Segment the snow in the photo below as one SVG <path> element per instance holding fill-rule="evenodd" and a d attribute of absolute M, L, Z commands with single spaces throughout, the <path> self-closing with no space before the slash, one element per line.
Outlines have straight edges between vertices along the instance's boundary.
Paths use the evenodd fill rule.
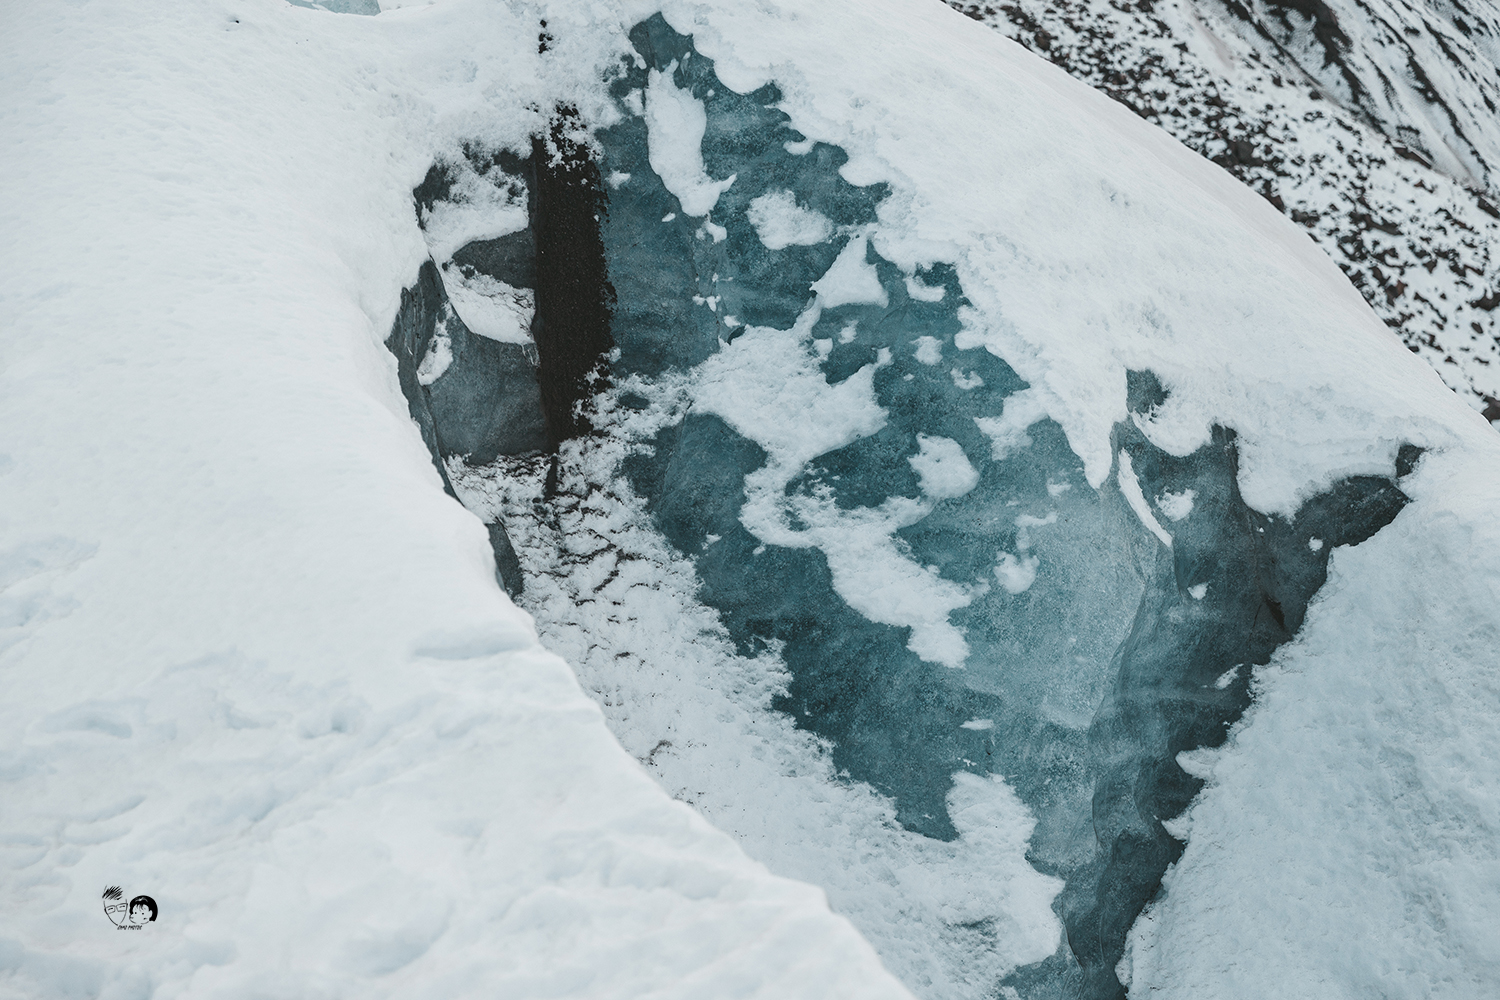
<path fill-rule="evenodd" d="M 1196 490 L 1188 489 L 1179 493 L 1167 492 L 1162 494 L 1156 498 L 1157 506 L 1170 521 L 1181 521 L 1191 513 L 1196 495 Z"/>
<path fill-rule="evenodd" d="M 1018 555 L 1008 552 L 1002 552 L 994 572 L 1002 587 L 1006 592 L 1015 595 L 1022 593 L 1029 589 L 1035 580 L 1040 560 L 1038 556 L 1022 554 Z"/>
<path fill-rule="evenodd" d="M 648 126 L 649 159 L 653 170 L 660 176 L 667 190 L 679 199 L 685 214 L 695 217 L 705 217 L 711 212 L 721 194 L 734 183 L 734 175 L 717 182 L 706 174 L 701 153 L 701 145 L 707 122 L 702 102 L 673 83 L 671 72 L 662 73 L 652 70 L 645 98 L 645 115 Z M 716 241 L 724 237 L 715 235 Z"/>
<path fill-rule="evenodd" d="M 621 748 L 563 660 L 540 647 L 531 621 L 498 590 L 484 526 L 446 496 L 401 396 L 385 340 L 404 287 L 428 253 L 409 195 L 433 160 L 482 123 L 491 140 L 525 141 L 528 103 L 552 104 L 538 73 L 534 26 L 501 5 L 454 2 L 355 19 L 261 0 L 198 0 L 145 7 L 94 3 L 9 9 L 0 60 L 8 101 L 1 129 L 10 179 L 0 196 L 8 232 L 0 292 L 8 349 L 0 401 L 1 664 L 7 693 L 0 711 L 0 887 L 6 996 L 881 996 L 908 995 L 818 888 L 773 876 L 685 804 L 673 801 Z M 156 897 L 161 918 L 141 934 L 116 934 L 101 910 L 99 892 L 109 884 Z"/>
<path fill-rule="evenodd" d="M 979 430 L 992 439 L 992 457 L 996 460 L 1003 460 L 1014 451 L 1030 446 L 1032 440 L 1027 434 L 1027 429 L 1047 416 L 1047 411 L 1040 392 L 1028 388 L 1005 398 L 1002 414 L 999 418 L 974 418 Z M 955 382 L 961 388 L 968 387 L 956 378 Z"/>
<path fill-rule="evenodd" d="M 465 275 L 460 268 L 449 265 L 442 270 L 444 287 L 453 308 L 471 332 L 498 342 L 532 344 L 531 323 L 535 310 L 533 289 L 517 288 L 483 274 Z"/>
<path fill-rule="evenodd" d="M 962 496 L 974 489 L 979 481 L 979 474 L 968 460 L 959 444 L 951 439 L 918 434 L 919 453 L 907 460 L 917 474 L 924 494 L 933 499 L 948 499 Z"/>
<path fill-rule="evenodd" d="M 914 353 L 919 362 L 929 365 L 936 365 L 942 362 L 942 351 L 941 342 L 930 336 L 923 336 L 916 339 L 917 348 Z"/>
<path fill-rule="evenodd" d="M 747 208 L 747 214 L 761 241 L 768 249 L 779 250 L 791 245 L 813 245 L 829 239 L 833 232 L 833 223 L 822 214 L 798 204 L 792 191 L 782 190 L 765 193 L 752 200 Z"/>
<path fill-rule="evenodd" d="M 774 655 L 739 656 L 713 612 L 694 598 L 700 583 L 690 561 L 673 552 L 628 491 L 578 489 L 607 472 L 618 459 L 619 440 L 602 439 L 595 450 L 568 450 L 561 467 L 566 501 L 555 520 L 527 516 L 542 493 L 549 463 L 524 458 L 482 469 L 450 464 L 459 493 L 475 510 L 505 515 L 528 578 L 527 604 L 536 611 L 538 626 L 603 706 L 619 739 L 680 800 L 691 803 L 773 870 L 823 885 L 837 911 L 849 915 L 891 969 L 924 995 L 980 999 L 992 983 L 1017 966 L 1042 959 L 1056 949 L 1061 929 L 1049 906 L 1060 884 L 1027 866 L 1024 847 L 1036 821 L 1002 782 L 964 774 L 948 800 L 960 837 L 948 843 L 912 834 L 895 823 L 892 803 L 866 785 L 839 779 L 821 742 L 767 705 L 787 679 Z M 651 425 L 665 416 L 654 408 L 628 418 Z"/>
<path fill-rule="evenodd" d="M 1079 78 L 1115 97 L 1276 204 L 1332 257 L 1387 325 L 1477 409 L 1500 395 L 1500 321 L 1491 298 L 1500 230 L 1494 169 L 1500 136 L 1492 124 L 1500 14 L 1493 5 L 1456 6 L 1415 0 L 1383 0 L 1357 4 L 1331 0 L 1313 22 L 1279 4 L 1236 5 L 1160 0 L 1146 9 L 1099 0 L 1026 0 L 997 4 L 950 0 L 952 5 L 987 22 Z M 1409 88 L 1420 78 L 1425 92 L 1415 101 Z M 1478 185 L 1468 164 L 1486 179 Z"/>
<path fill-rule="evenodd" d="M 849 242 L 829 269 L 811 288 L 817 293 L 819 305 L 827 310 L 846 305 L 868 304 L 888 306 L 888 295 L 879 280 L 874 266 L 867 262 L 867 237 L 859 236 Z"/>
<path fill-rule="evenodd" d="M 1165 881 L 1166 896 L 1135 925 L 1132 982 L 1163 998 L 1382 996 L 1397 998 L 1490 996 L 1500 978 L 1500 951 L 1494 933 L 1496 887 L 1500 885 L 1500 800 L 1493 763 L 1500 751 L 1491 661 L 1500 636 L 1494 610 L 1500 591 L 1493 567 L 1500 548 L 1492 497 L 1500 482 L 1491 465 L 1434 461 L 1420 469 L 1411 489 L 1420 497 L 1390 527 L 1356 548 L 1335 550 L 1329 579 L 1300 636 L 1254 677 L 1259 697 L 1222 752 L 1212 755 L 1208 787 L 1190 813 L 1192 828 L 1185 855 Z M 1233 962 L 1223 953 L 1225 941 L 1237 942 Z"/>
<path fill-rule="evenodd" d="M 460 157 L 450 169 L 453 186 L 449 198 L 423 212 L 423 234 L 435 260 L 441 265 L 447 262 L 458 249 L 473 241 L 493 239 L 525 229 L 528 224 L 525 194 L 506 183 L 501 171 L 493 171 L 489 177 L 479 175 L 466 160 Z"/>
<path fill-rule="evenodd" d="M 440 262 L 514 204 L 477 174 L 463 181 L 476 209 L 416 226 L 409 191 L 464 139 L 519 148 L 559 100 L 607 121 L 600 78 L 650 4 L 437 2 L 358 19 L 261 0 L 200 0 L 128 10 L 104 2 L 14 8 L 4 38 L 7 245 L 0 287 L 8 354 L 0 397 L 0 616 L 3 946 L 13 995 L 907 996 L 831 899 L 925 996 L 972 996 L 1057 946 L 1056 884 L 1024 863 L 1033 819 L 1003 781 L 960 773 L 948 801 L 959 840 L 932 842 L 896 827 L 887 801 L 834 775 L 812 739 L 769 709 L 775 667 L 739 656 L 695 604 L 692 568 L 631 524 L 628 497 L 580 500 L 574 532 L 517 547 L 580 569 L 549 578 L 552 652 L 498 588 L 483 524 L 444 495 L 382 347 L 405 286 L 429 252 Z M 970 302 L 963 341 L 1002 356 L 1029 384 L 984 431 L 1000 460 L 1045 416 L 1060 424 L 1097 488 L 1114 467 L 1139 519 L 1168 542 L 1111 431 L 1125 417 L 1126 371 L 1153 370 L 1170 393 L 1141 430 L 1169 454 L 1191 453 L 1220 422 L 1238 433 L 1241 493 L 1256 510 L 1284 513 L 1342 475 L 1387 474 L 1401 442 L 1428 448 L 1397 521 L 1357 548 L 1340 548 L 1300 635 L 1252 678 L 1258 700 L 1220 752 L 1180 758 L 1210 783 L 1174 827 L 1187 841 L 1160 902 L 1137 923 L 1123 976 L 1141 994 L 1188 997 L 1493 995 L 1500 976 L 1493 926 L 1500 871 L 1500 695 L 1491 678 L 1500 632 L 1500 438 L 1400 344 L 1309 238 L 1255 195 L 1109 101 L 950 9 L 891 1 L 704 5 L 670 0 L 665 9 L 737 91 L 776 81 L 798 131 L 848 150 L 850 182 L 890 184 L 877 227 L 849 240 L 796 330 L 750 328 L 703 363 L 680 392 L 764 447 L 770 459 L 748 484 L 745 525 L 765 543 L 821 548 L 841 597 L 870 619 L 910 628 L 918 656 L 957 667 L 967 648 L 948 616 L 970 592 L 903 557 L 893 531 L 923 516 L 927 499 L 856 511 L 782 491 L 808 460 L 882 426 L 870 389 L 879 361 L 829 386 L 808 335 L 819 310 L 888 301 L 865 255 L 870 246 L 906 272 L 952 260 Z M 652 162 L 688 214 L 704 218 L 728 185 L 703 170 L 701 102 L 659 75 L 646 96 Z M 156 896 L 163 916 L 146 934 L 110 936 L 94 893 L 115 883 Z M 585 558 L 585 527 L 622 535 L 636 557 L 621 577 Z M 1006 591 L 1024 593 L 1039 562 L 1018 546 L 995 569 Z M 692 700 L 652 703 L 656 675 L 679 677 Z M 536 54 L 536 12 L 544 10 L 557 46 Z M 707 745 L 691 767 L 663 732 Z M 979 952 L 956 928 L 997 928 Z M 612 689 L 619 655 L 642 667 Z"/>
<path fill-rule="evenodd" d="M 417 373 L 419 384 L 426 386 L 436 381 L 448 370 L 454 359 L 452 348 L 452 338 L 447 329 L 446 316 L 438 321 L 428 352 L 420 361 Z"/>
<path fill-rule="evenodd" d="M 836 592 L 869 620 L 913 629 L 908 646 L 923 659 L 958 669 L 970 652 L 961 631 L 947 620 L 953 610 L 971 603 L 971 591 L 906 557 L 894 538 L 896 530 L 917 522 L 931 510 L 929 505 L 896 496 L 875 509 L 841 510 L 830 497 L 785 498 L 786 487 L 811 459 L 879 431 L 887 417 L 874 399 L 874 372 L 889 360 L 877 360 L 836 385 L 829 385 L 818 365 L 819 354 L 807 336 L 825 304 L 821 294 L 790 331 L 751 327 L 695 369 L 689 392 L 697 411 L 716 415 L 769 453 L 766 465 L 747 476 L 742 522 L 761 542 L 798 548 L 817 547 L 826 556 Z M 931 441 L 915 458 L 914 465 L 941 495 L 960 495 L 977 483 L 977 475 L 956 444 Z M 829 269 L 832 274 L 847 258 L 874 272 L 863 260 L 863 240 L 853 258 L 847 248 Z"/>

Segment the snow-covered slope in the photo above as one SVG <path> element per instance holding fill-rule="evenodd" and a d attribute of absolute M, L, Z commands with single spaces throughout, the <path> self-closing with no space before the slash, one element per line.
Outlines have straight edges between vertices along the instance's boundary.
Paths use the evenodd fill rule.
<path fill-rule="evenodd" d="M 404 284 L 425 252 L 408 201 L 443 136 L 444 115 L 471 113 L 524 130 L 521 87 L 535 86 L 531 27 L 496 5 L 456 3 L 417 17 L 341 18 L 272 2 L 10 6 L 3 16 L 4 146 L 3 386 L 0 390 L 0 608 L 0 845 L 0 995 L 31 1000 L 77 996 L 903 997 L 905 993 L 817 889 L 773 877 L 683 804 L 672 802 L 613 741 L 597 708 L 496 586 L 483 526 L 445 496 L 406 411 L 383 340 Z M 99 896 L 111 884 L 157 900 L 160 919 L 141 933 L 116 932 Z"/>
<path fill-rule="evenodd" d="M 1303 227 L 1340 266 L 1385 322 L 1491 420 L 1500 419 L 1500 289 L 1494 278 L 1500 223 L 1495 171 L 1500 142 L 1500 16 L 1492 4 L 1407 2 L 1222 3 L 1217 0 L 1157 0 L 1142 4 L 1087 0 L 1017 0 L 1003 3 L 953 0 L 952 6 L 996 28 L 1127 106 L 1235 175 Z"/>
<path fill-rule="evenodd" d="M 1042 60 L 937 2 L 666 3 L 504 4 L 451 0 L 359 17 L 259 0 L 134 9 L 104 3 L 6 13 L 7 163 L 3 300 L 3 781 L 5 989 L 31 995 L 902 996 L 944 997 L 1165 996 L 1487 996 L 1500 982 L 1492 936 L 1500 829 L 1493 649 L 1500 637 L 1500 437 L 1402 346 L 1307 235 L 1230 176 Z M 561 128 L 609 186 L 599 236 L 616 290 L 614 384 L 588 405 L 594 432 L 549 457 L 448 455 L 444 471 L 473 514 L 448 497 L 401 390 L 441 390 L 461 338 L 433 333 L 417 357 L 392 358 L 422 273 L 488 295 L 464 247 L 518 231 L 506 163 L 557 151 Z M 497 586 L 489 533 L 476 515 L 506 523 L 543 641 Z M 94 894 L 116 883 L 162 904 L 149 931 L 116 933 Z M 435 163 L 487 168 L 446 209 L 417 195 Z M 869 642 L 852 682 L 816 673 L 841 636 Z M 1043 657 L 993 640 L 1012 622 L 1051 642 Z M 518 319 L 468 332 L 526 354 Z M 1079 622 L 1090 655 L 1052 656 Z M 480 316 L 460 291 L 444 323 Z"/>

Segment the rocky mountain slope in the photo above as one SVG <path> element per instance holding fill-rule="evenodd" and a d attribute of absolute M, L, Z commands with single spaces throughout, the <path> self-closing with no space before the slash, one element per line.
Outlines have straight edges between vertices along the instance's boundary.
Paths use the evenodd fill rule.
<path fill-rule="evenodd" d="M 1139 0 L 1014 0 L 1002 3 L 953 1 L 952 7 L 988 24 L 1112 97 L 1239 178 L 1295 221 L 1336 261 L 1389 327 L 1491 420 L 1500 419 L 1500 284 L 1496 276 L 1500 228 L 1500 118 L 1500 10 L 1491 5 L 1419 0 Z"/>

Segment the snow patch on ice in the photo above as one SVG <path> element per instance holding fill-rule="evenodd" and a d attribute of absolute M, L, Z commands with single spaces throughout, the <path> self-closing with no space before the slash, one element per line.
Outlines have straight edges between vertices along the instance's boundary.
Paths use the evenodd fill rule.
<path fill-rule="evenodd" d="M 460 268 L 449 264 L 442 269 L 444 286 L 453 308 L 471 332 L 498 342 L 524 344 L 532 343 L 531 325 L 535 310 L 535 294 L 533 289 L 514 287 L 480 272 L 466 276 Z"/>
<path fill-rule="evenodd" d="M 922 492 L 932 499 L 949 499 L 965 495 L 978 485 L 980 477 L 957 442 L 947 438 L 918 434 L 919 453 L 907 459 L 918 476 Z"/>
<path fill-rule="evenodd" d="M 1041 393 L 1033 389 L 1025 389 L 1005 397 L 1001 416 L 997 418 L 974 418 L 979 430 L 992 440 L 992 457 L 997 461 L 1005 459 L 1013 452 L 1030 446 L 1032 441 L 1027 432 L 1030 426 L 1047 417 L 1047 410 Z"/>
<path fill-rule="evenodd" d="M 905 286 L 909 296 L 914 300 L 931 303 L 941 302 L 946 294 L 946 288 L 942 286 L 930 286 L 908 276 L 905 280 Z"/>
<path fill-rule="evenodd" d="M 914 355 L 919 362 L 925 365 L 933 366 L 942 362 L 942 343 L 936 338 L 924 335 L 915 341 L 917 345 Z"/>
<path fill-rule="evenodd" d="M 1196 491 L 1192 489 L 1187 489 L 1179 493 L 1165 492 L 1156 498 L 1158 507 L 1167 518 L 1174 522 L 1184 519 L 1191 513 L 1196 495 Z"/>
<path fill-rule="evenodd" d="M 1040 560 L 1037 556 L 1023 553 L 1019 556 L 1009 552 L 1002 552 L 999 556 L 999 561 L 993 570 L 1004 591 L 1014 595 L 1022 593 L 1031 587 L 1035 580 Z"/>
<path fill-rule="evenodd" d="M 780 250 L 791 245 L 814 245 L 828 240 L 834 232 L 833 223 L 821 213 L 798 204 L 795 195 L 790 190 L 779 190 L 760 195 L 749 203 L 747 215 L 760 240 L 770 250 Z"/>
<path fill-rule="evenodd" d="M 788 331 L 752 327 L 694 369 L 691 393 L 696 410 L 717 415 L 768 452 L 767 464 L 746 477 L 741 523 L 763 543 L 821 550 L 827 559 L 835 591 L 855 610 L 875 622 L 912 628 L 909 647 L 924 660 L 958 668 L 970 653 L 961 631 L 947 620 L 951 612 L 972 602 L 970 590 L 907 558 L 896 543 L 895 532 L 925 517 L 931 506 L 903 497 L 888 498 L 879 508 L 842 509 L 825 492 L 787 497 L 784 489 L 811 459 L 881 430 L 887 415 L 874 398 L 873 381 L 876 368 L 889 363 L 889 351 L 882 349 L 877 360 L 836 385 L 829 385 L 806 335 L 821 311 L 816 304 Z M 944 446 L 933 444 L 929 467 L 938 490 L 956 489 L 968 476 Z"/>
<path fill-rule="evenodd" d="M 418 382 L 425 387 L 430 385 L 442 376 L 453 363 L 452 339 L 447 327 L 447 316 L 437 319 L 433 336 L 426 352 L 420 362 L 417 371 Z"/>
<path fill-rule="evenodd" d="M 736 179 L 734 175 L 722 180 L 714 180 L 707 175 L 702 156 L 701 147 L 707 124 L 706 111 L 702 103 L 689 91 L 678 88 L 671 78 L 677 66 L 675 62 L 664 72 L 650 71 L 645 98 L 644 115 L 648 129 L 648 156 L 652 169 L 658 174 L 667 190 L 678 198 L 684 212 L 692 217 L 705 217 L 712 211 L 720 196 Z"/>
<path fill-rule="evenodd" d="M 888 306 L 888 295 L 880 281 L 875 266 L 867 262 L 867 237 L 860 236 L 851 240 L 824 275 L 811 286 L 821 306 L 829 309 L 847 305 L 876 305 L 882 307 Z"/>
<path fill-rule="evenodd" d="M 453 187 L 448 195 L 422 214 L 423 234 L 433 258 L 440 265 L 446 264 L 459 249 L 471 242 L 493 239 L 523 230 L 529 225 L 525 187 L 496 169 L 482 176 L 463 158 L 448 168 Z"/>

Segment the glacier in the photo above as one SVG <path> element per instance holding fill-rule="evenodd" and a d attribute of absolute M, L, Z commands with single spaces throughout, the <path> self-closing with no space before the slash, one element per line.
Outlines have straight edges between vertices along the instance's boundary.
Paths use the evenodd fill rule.
<path fill-rule="evenodd" d="M 1498 840 L 1491 657 L 1499 635 L 1493 495 L 1500 438 L 1394 338 L 1328 258 L 1255 194 L 1080 84 L 938 3 L 724 6 L 435 3 L 286 5 L 260 0 L 149 13 L 94 6 L 17 14 L 9 52 L 29 100 L 5 131 L 30 186 L 5 208 L 35 240 L 9 255 L 3 297 L 19 350 L 5 377 L 6 593 L 5 859 L 4 988 L 13 994 L 660 995 L 1011 997 L 1485 996 L 1500 978 L 1489 936 Z M 95 881 L 154 887 L 165 921 L 128 943 L 90 934 Z M 119 58 L 48 68 L 62 36 L 70 53 L 117 46 Z"/>

